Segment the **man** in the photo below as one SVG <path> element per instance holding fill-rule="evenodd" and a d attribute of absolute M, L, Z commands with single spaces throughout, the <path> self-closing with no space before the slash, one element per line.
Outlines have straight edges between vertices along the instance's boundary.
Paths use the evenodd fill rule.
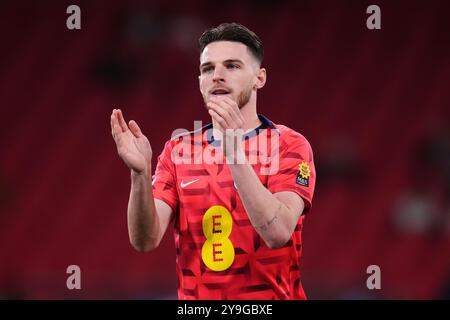
<path fill-rule="evenodd" d="M 152 148 L 135 121 L 125 122 L 121 110 L 113 110 L 111 117 L 112 132 L 119 155 L 131 170 L 131 190 L 128 208 L 128 229 L 131 244 L 139 251 L 149 251 L 158 246 L 170 222 L 174 222 L 179 299 L 306 299 L 300 280 L 299 264 L 302 250 L 301 231 L 305 214 L 310 210 L 315 183 L 315 172 L 311 147 L 302 135 L 284 126 L 275 124 L 256 112 L 257 91 L 266 83 L 266 71 L 261 65 L 263 58 L 263 45 L 257 36 L 242 25 L 231 23 L 206 30 L 199 40 L 200 52 L 200 67 L 199 86 L 212 123 L 196 131 L 179 135 L 167 142 L 158 160 L 154 178 L 151 183 Z"/>

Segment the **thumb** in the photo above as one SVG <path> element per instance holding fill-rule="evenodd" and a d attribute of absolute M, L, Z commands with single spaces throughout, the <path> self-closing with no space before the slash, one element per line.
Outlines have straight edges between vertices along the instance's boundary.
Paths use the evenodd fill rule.
<path fill-rule="evenodd" d="M 134 120 L 130 120 L 132 121 L 129 121 L 129 127 L 131 131 L 136 138 L 138 138 L 143 136 L 143 134 L 141 130 L 137 124 Z"/>

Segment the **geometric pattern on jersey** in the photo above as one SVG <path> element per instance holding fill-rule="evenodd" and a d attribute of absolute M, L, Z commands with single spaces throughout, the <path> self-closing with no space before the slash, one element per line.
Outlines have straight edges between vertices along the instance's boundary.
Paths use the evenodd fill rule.
<path fill-rule="evenodd" d="M 270 146 L 273 141 L 277 141 L 278 147 L 266 151 L 271 159 L 277 159 L 277 170 L 272 170 L 274 160 L 269 163 L 259 160 L 251 164 L 263 185 L 271 192 L 290 191 L 296 193 L 304 200 L 305 208 L 289 241 L 282 248 L 270 249 L 256 231 L 249 219 L 236 188 L 229 168 L 226 163 L 187 162 L 173 161 L 178 157 L 185 159 L 198 157 L 201 153 L 214 155 L 216 159 L 224 159 L 220 147 L 220 141 L 214 141 L 212 134 L 212 123 L 196 131 L 182 135 L 168 141 L 159 157 L 153 181 L 153 196 L 167 203 L 175 212 L 174 227 L 174 237 L 176 252 L 176 269 L 178 281 L 178 299 L 306 299 L 300 276 L 300 267 L 302 251 L 302 229 L 305 217 L 311 209 L 316 177 L 312 150 L 308 141 L 299 133 L 285 126 L 276 124 L 260 114 L 261 126 L 243 135 L 246 156 L 260 152 L 262 148 L 257 138 L 264 136 Z M 299 165 L 308 169 L 306 177 L 302 172 L 302 179 L 308 178 L 307 183 L 298 183 Z M 211 208 L 219 210 L 204 224 L 204 215 Z M 223 223 L 229 213 L 231 226 Z M 210 268 L 214 265 L 220 266 L 215 271 Z M 269 166 L 269 171 L 261 170 Z M 228 212 L 221 216 L 220 212 Z"/>

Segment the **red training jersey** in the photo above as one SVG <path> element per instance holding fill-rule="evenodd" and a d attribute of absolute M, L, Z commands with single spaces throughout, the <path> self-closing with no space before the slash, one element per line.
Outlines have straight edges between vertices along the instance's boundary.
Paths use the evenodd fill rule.
<path fill-rule="evenodd" d="M 296 193 L 304 200 L 305 208 L 289 241 L 282 248 L 270 249 L 256 231 L 249 219 L 234 183 L 232 175 L 220 148 L 220 141 L 214 140 L 211 124 L 200 129 L 174 138 L 166 143 L 163 151 L 159 157 L 153 181 L 153 189 L 154 197 L 167 203 L 175 212 L 174 233 L 176 252 L 176 268 L 178 279 L 178 298 L 186 299 L 306 299 L 300 279 L 300 260 L 302 252 L 301 232 L 305 215 L 311 208 L 316 177 L 312 150 L 306 138 L 286 126 L 275 124 L 260 114 L 261 126 L 247 133 L 243 137 L 247 162 L 251 164 L 263 185 L 271 192 L 290 191 Z"/>

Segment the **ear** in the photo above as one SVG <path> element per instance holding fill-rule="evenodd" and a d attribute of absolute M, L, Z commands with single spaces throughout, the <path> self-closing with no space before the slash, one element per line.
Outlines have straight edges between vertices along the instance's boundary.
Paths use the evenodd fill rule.
<path fill-rule="evenodd" d="M 254 86 L 255 89 L 260 89 L 265 85 L 267 77 L 266 70 L 265 68 L 260 68 L 256 76 L 256 82 Z"/>

